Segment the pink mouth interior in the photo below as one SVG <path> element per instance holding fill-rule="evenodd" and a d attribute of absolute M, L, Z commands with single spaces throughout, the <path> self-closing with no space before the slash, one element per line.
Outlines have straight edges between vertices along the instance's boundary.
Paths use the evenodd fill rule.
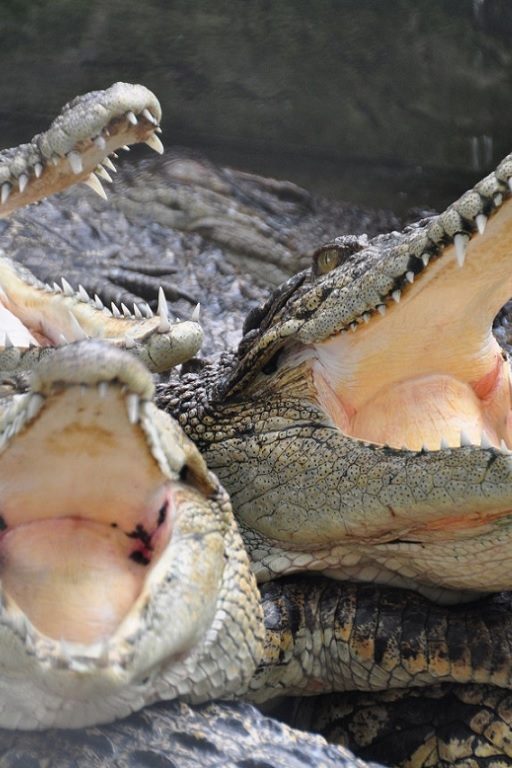
<path fill-rule="evenodd" d="M 15 437 L 0 456 L 0 507 L 3 529 L 0 539 L 0 574 L 4 592 L 13 600 L 40 632 L 58 640 L 91 643 L 108 637 L 114 632 L 142 592 L 147 575 L 170 540 L 175 506 L 174 490 L 151 455 L 140 426 L 131 424 L 127 417 L 125 398 L 120 390 L 111 388 L 107 397 L 101 398 L 95 388 L 71 388 L 51 397 L 30 428 Z"/>

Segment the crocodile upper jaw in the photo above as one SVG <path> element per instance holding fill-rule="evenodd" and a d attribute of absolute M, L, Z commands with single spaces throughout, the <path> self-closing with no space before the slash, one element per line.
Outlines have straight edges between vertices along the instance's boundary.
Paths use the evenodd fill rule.
<path fill-rule="evenodd" d="M 449 246 L 439 258 L 402 293 L 400 302 L 390 307 L 384 315 L 376 315 L 352 332 L 340 334 L 310 347 L 319 403 L 346 435 L 374 443 L 413 450 L 457 447 L 464 443 L 512 447 L 510 381 L 510 367 L 506 356 L 492 335 L 492 320 L 512 294 L 512 275 L 510 253 L 512 238 L 512 203 L 509 199 L 488 223 L 484 234 L 476 234 L 468 242 L 463 266 L 459 267 L 454 246 Z"/>

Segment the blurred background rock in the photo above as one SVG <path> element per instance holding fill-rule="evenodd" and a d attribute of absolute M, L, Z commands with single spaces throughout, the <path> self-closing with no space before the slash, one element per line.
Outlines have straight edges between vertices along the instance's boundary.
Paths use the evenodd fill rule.
<path fill-rule="evenodd" d="M 1 0 L 0 9 L 0 145 L 17 144 L 45 126 L 59 107 L 76 94 L 122 80 L 143 83 L 155 91 L 164 107 L 164 141 L 197 148 L 216 161 L 256 172 L 288 178 L 319 193 L 360 203 L 403 209 L 416 205 L 441 207 L 512 149 L 512 7 L 508 0 L 260 0 Z"/>

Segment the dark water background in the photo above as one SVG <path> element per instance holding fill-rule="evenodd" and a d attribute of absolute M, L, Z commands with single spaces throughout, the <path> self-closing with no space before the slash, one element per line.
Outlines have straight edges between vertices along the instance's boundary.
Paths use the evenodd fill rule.
<path fill-rule="evenodd" d="M 118 79 L 144 83 L 155 91 L 163 104 L 165 141 L 198 148 L 217 161 L 295 181 L 321 193 L 351 201 L 403 210 L 411 206 L 442 206 L 489 169 L 512 148 L 512 12 L 510 0 L 258 0 L 56 0 L 3 0 L 0 4 L 0 145 L 7 146 L 29 138 L 34 131 L 44 129 L 59 107 L 77 93 L 105 86 Z"/>

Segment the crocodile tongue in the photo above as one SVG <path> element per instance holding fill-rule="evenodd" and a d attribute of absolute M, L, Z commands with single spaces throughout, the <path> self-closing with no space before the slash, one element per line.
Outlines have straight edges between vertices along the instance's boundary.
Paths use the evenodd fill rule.
<path fill-rule="evenodd" d="M 117 529 L 110 529 L 100 524 L 65 518 L 22 525 L 5 534 L 0 543 L 0 558 L 3 587 L 40 631 L 48 636 L 77 642 L 90 643 L 104 638 L 113 633 L 134 602 L 140 591 L 145 572 L 140 565 L 129 559 L 134 543 Z"/>
<path fill-rule="evenodd" d="M 319 400 L 344 432 L 360 439 L 418 450 L 424 446 L 432 450 L 461 445 L 461 438 L 479 446 L 482 439 L 498 447 L 502 441 L 512 447 L 509 363 L 491 332 L 492 320 L 512 294 L 512 271 L 510 267 L 510 243 L 512 239 L 512 201 L 505 201 L 498 213 L 489 220 L 484 234 L 475 234 L 468 243 L 463 266 L 459 266 L 456 248 L 451 244 L 403 293 L 399 303 L 390 306 L 384 316 L 375 315 L 353 333 L 343 334 L 314 345 L 317 358 L 314 368 Z"/>
<path fill-rule="evenodd" d="M 0 456 L 0 507 L 5 528 L 0 539 L 0 574 L 4 591 L 18 606 L 39 631 L 53 638 L 88 643 L 108 637 L 115 631 L 140 594 L 149 571 L 170 539 L 174 496 L 172 487 L 149 450 L 143 429 L 129 418 L 125 393 L 121 387 L 105 384 L 103 388 L 74 385 L 47 397 L 37 418 L 11 442 Z"/>

